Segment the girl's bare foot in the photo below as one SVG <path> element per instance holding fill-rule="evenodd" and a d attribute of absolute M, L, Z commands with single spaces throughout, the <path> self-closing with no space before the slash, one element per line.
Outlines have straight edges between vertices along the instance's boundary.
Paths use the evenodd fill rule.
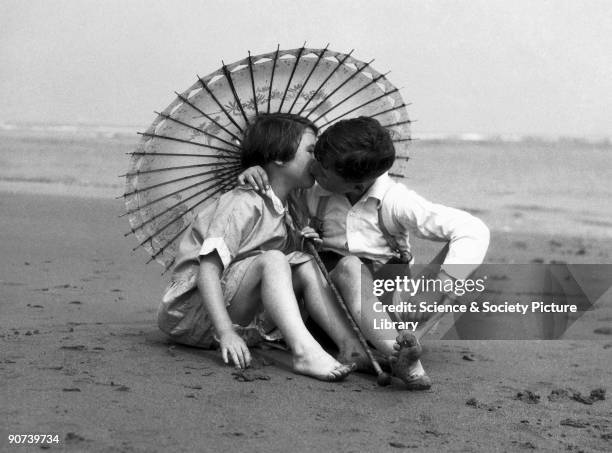
<path fill-rule="evenodd" d="M 347 377 L 355 368 L 355 364 L 345 365 L 336 360 L 322 349 L 319 351 L 310 351 L 300 355 L 294 354 L 293 359 L 293 368 L 296 373 L 307 375 L 323 381 L 335 382 L 340 381 Z"/>
<path fill-rule="evenodd" d="M 427 375 L 422 366 L 419 359 L 422 353 L 422 348 L 416 337 L 411 332 L 403 331 L 398 335 L 394 347 L 395 351 L 391 357 L 393 374 L 397 377 L 403 380 L 409 390 L 425 390 L 430 388 L 432 384 L 430 379 Z"/>

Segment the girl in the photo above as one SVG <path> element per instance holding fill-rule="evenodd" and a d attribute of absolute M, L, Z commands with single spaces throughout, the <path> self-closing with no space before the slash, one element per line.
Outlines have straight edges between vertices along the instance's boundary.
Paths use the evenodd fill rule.
<path fill-rule="evenodd" d="M 337 342 L 343 357 L 361 356 L 362 352 L 355 339 L 350 338 L 349 329 L 331 298 L 331 294 L 310 256 L 298 250 L 302 239 L 316 235 L 312 229 L 297 230 L 294 221 L 299 220 L 288 213 L 287 203 L 294 189 L 311 187 L 315 183 L 309 171 L 312 161 L 317 128 L 309 121 L 292 114 L 264 114 L 255 118 L 244 136 L 242 162 L 245 167 L 260 165 L 267 173 L 271 187 L 261 194 L 249 187 L 239 187 L 221 196 L 218 201 L 199 214 L 181 241 L 172 280 L 164 295 L 158 314 L 158 322 L 161 329 L 177 342 L 207 348 L 219 346 L 223 360 L 241 368 L 249 367 L 251 357 L 248 347 L 263 339 L 278 339 L 281 334 L 291 350 L 294 371 L 323 380 L 337 381 L 346 377 L 355 366 L 342 364 L 325 352 L 304 326 L 296 294 L 304 300 L 305 308 Z"/>

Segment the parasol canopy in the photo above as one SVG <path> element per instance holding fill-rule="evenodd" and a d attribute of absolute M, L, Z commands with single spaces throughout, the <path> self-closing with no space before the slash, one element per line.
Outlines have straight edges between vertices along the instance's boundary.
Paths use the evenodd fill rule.
<path fill-rule="evenodd" d="M 362 116 L 373 117 L 390 130 L 395 143 L 397 160 L 390 172 L 391 176 L 402 177 L 402 169 L 408 158 L 407 148 L 410 137 L 410 122 L 405 104 L 397 88 L 371 66 L 372 61 L 366 63 L 351 57 L 352 51 L 346 54 L 330 50 L 301 47 L 297 49 L 275 51 L 245 58 L 232 64 L 223 64 L 221 68 L 205 77 L 201 77 L 162 111 L 144 133 L 135 151 L 131 154 L 124 195 L 127 216 L 133 233 L 139 242 L 135 249 L 143 247 L 153 259 L 167 268 L 172 267 L 178 241 L 197 213 L 223 193 L 233 188 L 241 171 L 240 158 L 242 136 L 252 117 L 260 113 L 282 112 L 299 114 L 312 120 L 322 131 L 339 120 Z"/>

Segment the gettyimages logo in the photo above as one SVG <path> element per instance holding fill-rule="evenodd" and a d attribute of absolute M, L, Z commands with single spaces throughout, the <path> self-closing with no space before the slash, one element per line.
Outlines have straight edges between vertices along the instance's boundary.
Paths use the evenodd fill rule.
<path fill-rule="evenodd" d="M 409 270 L 405 265 L 387 265 L 374 274 L 374 281 L 362 283 L 362 323 L 368 323 L 371 329 L 388 332 L 390 337 L 400 330 L 409 330 L 423 333 L 435 326 L 443 330 L 436 335 L 444 339 L 558 339 L 597 303 L 603 303 L 612 299 L 612 264 L 533 264 L 484 264 L 474 271 L 473 266 L 463 265 L 444 266 L 446 273 L 440 274 L 440 266 Z M 461 276 L 465 278 L 450 278 L 449 276 Z"/>

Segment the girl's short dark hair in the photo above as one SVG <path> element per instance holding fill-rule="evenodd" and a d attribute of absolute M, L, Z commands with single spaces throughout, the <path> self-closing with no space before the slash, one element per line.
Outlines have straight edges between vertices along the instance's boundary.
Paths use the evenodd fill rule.
<path fill-rule="evenodd" d="M 390 133 L 375 119 L 363 116 L 337 122 L 324 131 L 317 140 L 314 151 L 315 157 L 325 168 L 329 168 L 346 180 L 358 182 L 379 176 L 391 168 L 395 160 L 395 150 Z"/>
<path fill-rule="evenodd" d="M 311 129 L 316 136 L 318 129 L 312 121 L 295 114 L 283 113 L 258 114 L 251 122 L 246 131 L 242 143 L 242 149 L 241 162 L 243 167 L 247 168 L 256 165 L 262 166 L 273 161 L 287 162 L 293 159 L 299 146 L 302 136 L 306 129 Z"/>

